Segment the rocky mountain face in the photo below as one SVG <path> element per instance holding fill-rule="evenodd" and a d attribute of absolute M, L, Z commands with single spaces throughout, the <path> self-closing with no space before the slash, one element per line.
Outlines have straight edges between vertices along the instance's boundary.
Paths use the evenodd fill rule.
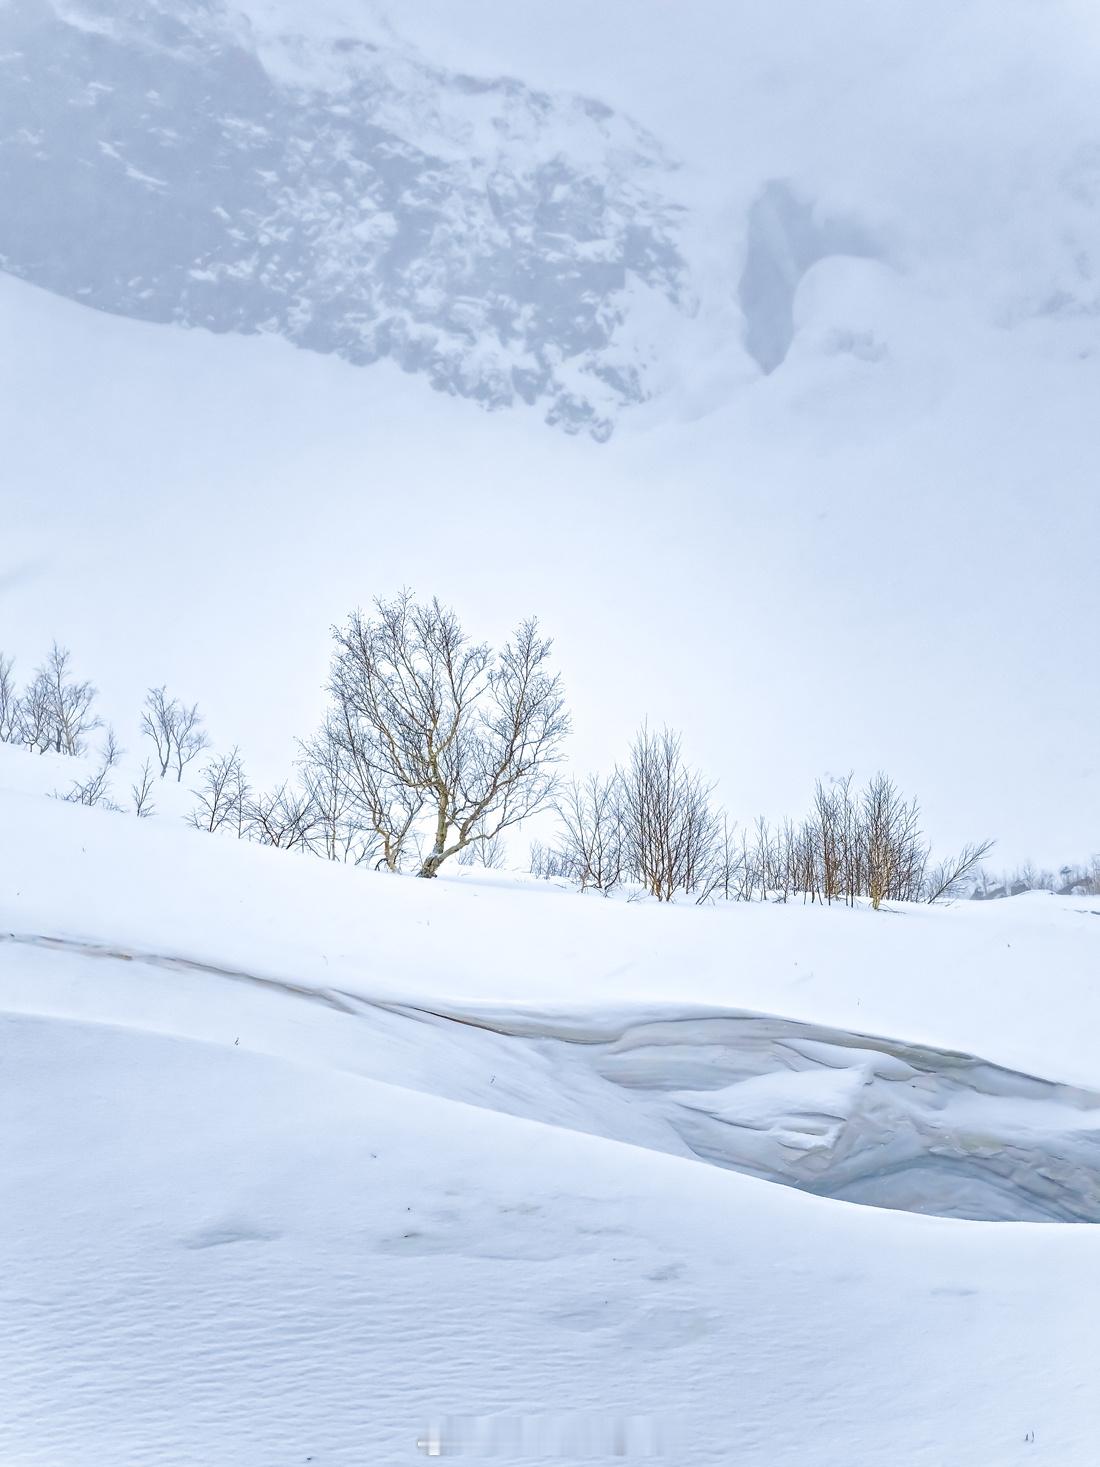
<path fill-rule="evenodd" d="M 536 403 L 549 422 L 605 438 L 621 408 L 649 396 L 653 322 L 680 308 L 685 288 L 668 160 L 653 137 L 598 102 L 576 96 L 546 95 L 509 79 L 486 80 L 436 67 L 396 39 L 342 40 L 259 33 L 224 0 L 0 0 L 0 267 L 40 286 L 111 312 L 220 331 L 265 332 L 363 364 L 388 357 L 443 390 L 495 407 Z"/>

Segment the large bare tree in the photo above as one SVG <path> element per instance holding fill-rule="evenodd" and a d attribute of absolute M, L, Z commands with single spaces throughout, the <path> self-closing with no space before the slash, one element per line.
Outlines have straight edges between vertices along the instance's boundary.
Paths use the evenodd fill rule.
<path fill-rule="evenodd" d="M 562 744 L 570 726 L 559 678 L 548 669 L 551 643 L 539 635 L 537 620 L 525 620 L 498 653 L 468 637 L 453 611 L 435 599 L 421 603 L 406 591 L 392 600 L 377 599 L 371 617 L 357 612 L 333 632 L 336 644 L 330 686 L 335 702 L 334 721 L 370 787 L 404 816 L 414 804 L 417 811 L 402 837 L 400 821 L 392 822 L 401 847 L 422 810 L 429 829 L 418 875 L 432 879 L 446 860 L 476 842 L 491 842 L 505 830 L 545 807 L 554 795 Z"/>

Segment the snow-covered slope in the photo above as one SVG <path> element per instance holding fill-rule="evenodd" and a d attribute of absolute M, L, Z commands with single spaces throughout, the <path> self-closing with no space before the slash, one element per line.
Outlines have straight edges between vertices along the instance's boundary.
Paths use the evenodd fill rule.
<path fill-rule="evenodd" d="M 679 1464 L 835 1464 L 868 1461 L 1089 1464 L 1100 1435 L 1090 1363 L 1100 1345 L 1095 1228 L 954 1221 L 806 1195 L 767 1176 L 853 1195 L 852 1171 L 888 1184 L 916 1136 L 919 1161 L 889 1202 L 986 1216 L 1073 1217 L 1073 1204 L 1097 1208 L 1096 911 L 1057 899 L 878 914 L 794 908 L 660 909 L 572 895 L 545 884 L 383 878 L 42 798 L 58 778 L 49 761 L 1 750 L 0 810 L 7 833 L 0 870 L 0 967 L 3 1339 L 0 1451 L 11 1462 L 81 1461 L 90 1467 L 417 1460 L 417 1441 L 495 1450 L 509 1462 L 607 1460 L 658 1451 Z M 1074 1085 L 1059 1089 L 998 1064 Z"/>
<path fill-rule="evenodd" d="M 682 1467 L 802 1467 L 894 1459 L 922 1467 L 953 1460 L 1085 1467 L 1095 1459 L 1098 1423 L 1092 1366 L 1099 1344 L 1094 1230 L 948 1223 L 821 1201 L 725 1172 L 250 1051 L 247 1035 L 215 1044 L 65 1018 L 11 1017 L 3 1022 L 4 1272 L 0 1449 L 11 1463 L 115 1466 L 415 1463 L 433 1439 L 521 1466 L 548 1459 L 608 1463 L 654 1451 Z M 223 1008 L 228 1028 L 248 1014 Z"/>

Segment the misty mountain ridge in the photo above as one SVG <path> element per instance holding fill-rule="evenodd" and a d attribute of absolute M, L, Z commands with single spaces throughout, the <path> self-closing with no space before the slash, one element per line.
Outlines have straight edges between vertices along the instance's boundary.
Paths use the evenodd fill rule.
<path fill-rule="evenodd" d="M 387 356 L 440 389 L 495 407 L 537 402 L 549 422 L 606 437 L 618 408 L 648 396 L 647 361 L 653 348 L 635 322 L 637 296 L 649 295 L 670 311 L 680 307 L 684 269 L 676 239 L 676 208 L 663 190 L 672 166 L 654 137 L 593 99 L 542 94 L 512 79 L 483 80 L 429 65 L 401 43 L 285 38 L 266 44 L 222 0 L 63 4 L 18 0 L 1 13 L 0 172 L 5 194 L 29 205 L 6 213 L 0 232 L 0 264 L 33 283 L 118 314 L 221 331 L 276 332 L 305 347 L 366 364 Z"/>
<path fill-rule="evenodd" d="M 787 80 L 744 95 L 745 119 L 771 96 L 772 116 L 732 134 L 717 171 L 701 188 L 654 133 L 599 99 L 440 65 L 395 32 L 381 4 L 304 6 L 285 0 L 10 0 L 0 6 L 0 185 L 15 204 L 0 220 L 0 268 L 53 292 L 120 315 L 223 332 L 270 333 L 360 365 L 388 359 L 443 391 L 495 409 L 529 404 L 550 424 L 606 440 L 625 410 L 683 388 L 689 418 L 727 400 L 733 389 L 780 369 L 796 341 L 819 359 L 846 359 L 864 374 L 900 352 L 953 351 L 958 330 L 1040 326 L 1040 351 L 1072 358 L 1094 353 L 1100 312 L 1100 264 L 1095 246 L 1100 144 L 1089 141 L 1086 117 L 1062 134 L 1044 133 L 1002 171 L 986 169 L 982 132 L 1008 103 L 997 82 L 968 142 L 961 93 L 944 100 L 940 128 L 964 127 L 956 150 L 941 161 L 938 139 L 910 138 L 910 151 L 895 161 L 896 138 L 867 136 L 862 195 L 803 128 L 772 145 Z M 858 98 L 846 94 L 836 136 L 860 120 Z M 906 56 L 912 75 L 923 79 L 928 59 Z M 822 60 L 821 96 L 833 88 Z"/>

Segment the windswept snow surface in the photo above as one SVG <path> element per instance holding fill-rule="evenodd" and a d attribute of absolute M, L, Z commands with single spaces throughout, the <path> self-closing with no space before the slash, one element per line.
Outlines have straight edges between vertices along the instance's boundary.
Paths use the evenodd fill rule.
<path fill-rule="evenodd" d="M 894 1164 L 917 1135 L 951 1149 L 960 1211 L 985 1216 L 1061 1217 L 1095 1193 L 1095 1139 L 1098 904 L 1050 899 L 881 914 L 771 907 L 657 910 L 510 879 L 417 881 L 375 876 L 42 798 L 67 774 L 66 764 L 0 748 L 0 810 L 9 838 L 0 857 L 0 1139 L 6 1202 L 0 1212 L 0 1458 L 18 1464 L 226 1464 L 414 1462 L 432 1442 L 513 1462 L 611 1460 L 658 1451 L 675 1464 L 1092 1464 L 1100 1445 L 1093 1363 L 1100 1345 L 1099 1232 L 1088 1226 L 968 1221 L 863 1207 L 760 1180 L 813 1155 L 860 1172 L 860 1150 Z M 921 1176 L 948 1196 L 927 1150 L 892 1205 L 921 1207 Z M 996 1157 L 1016 1147 L 1015 1176 L 996 1176 Z"/>

